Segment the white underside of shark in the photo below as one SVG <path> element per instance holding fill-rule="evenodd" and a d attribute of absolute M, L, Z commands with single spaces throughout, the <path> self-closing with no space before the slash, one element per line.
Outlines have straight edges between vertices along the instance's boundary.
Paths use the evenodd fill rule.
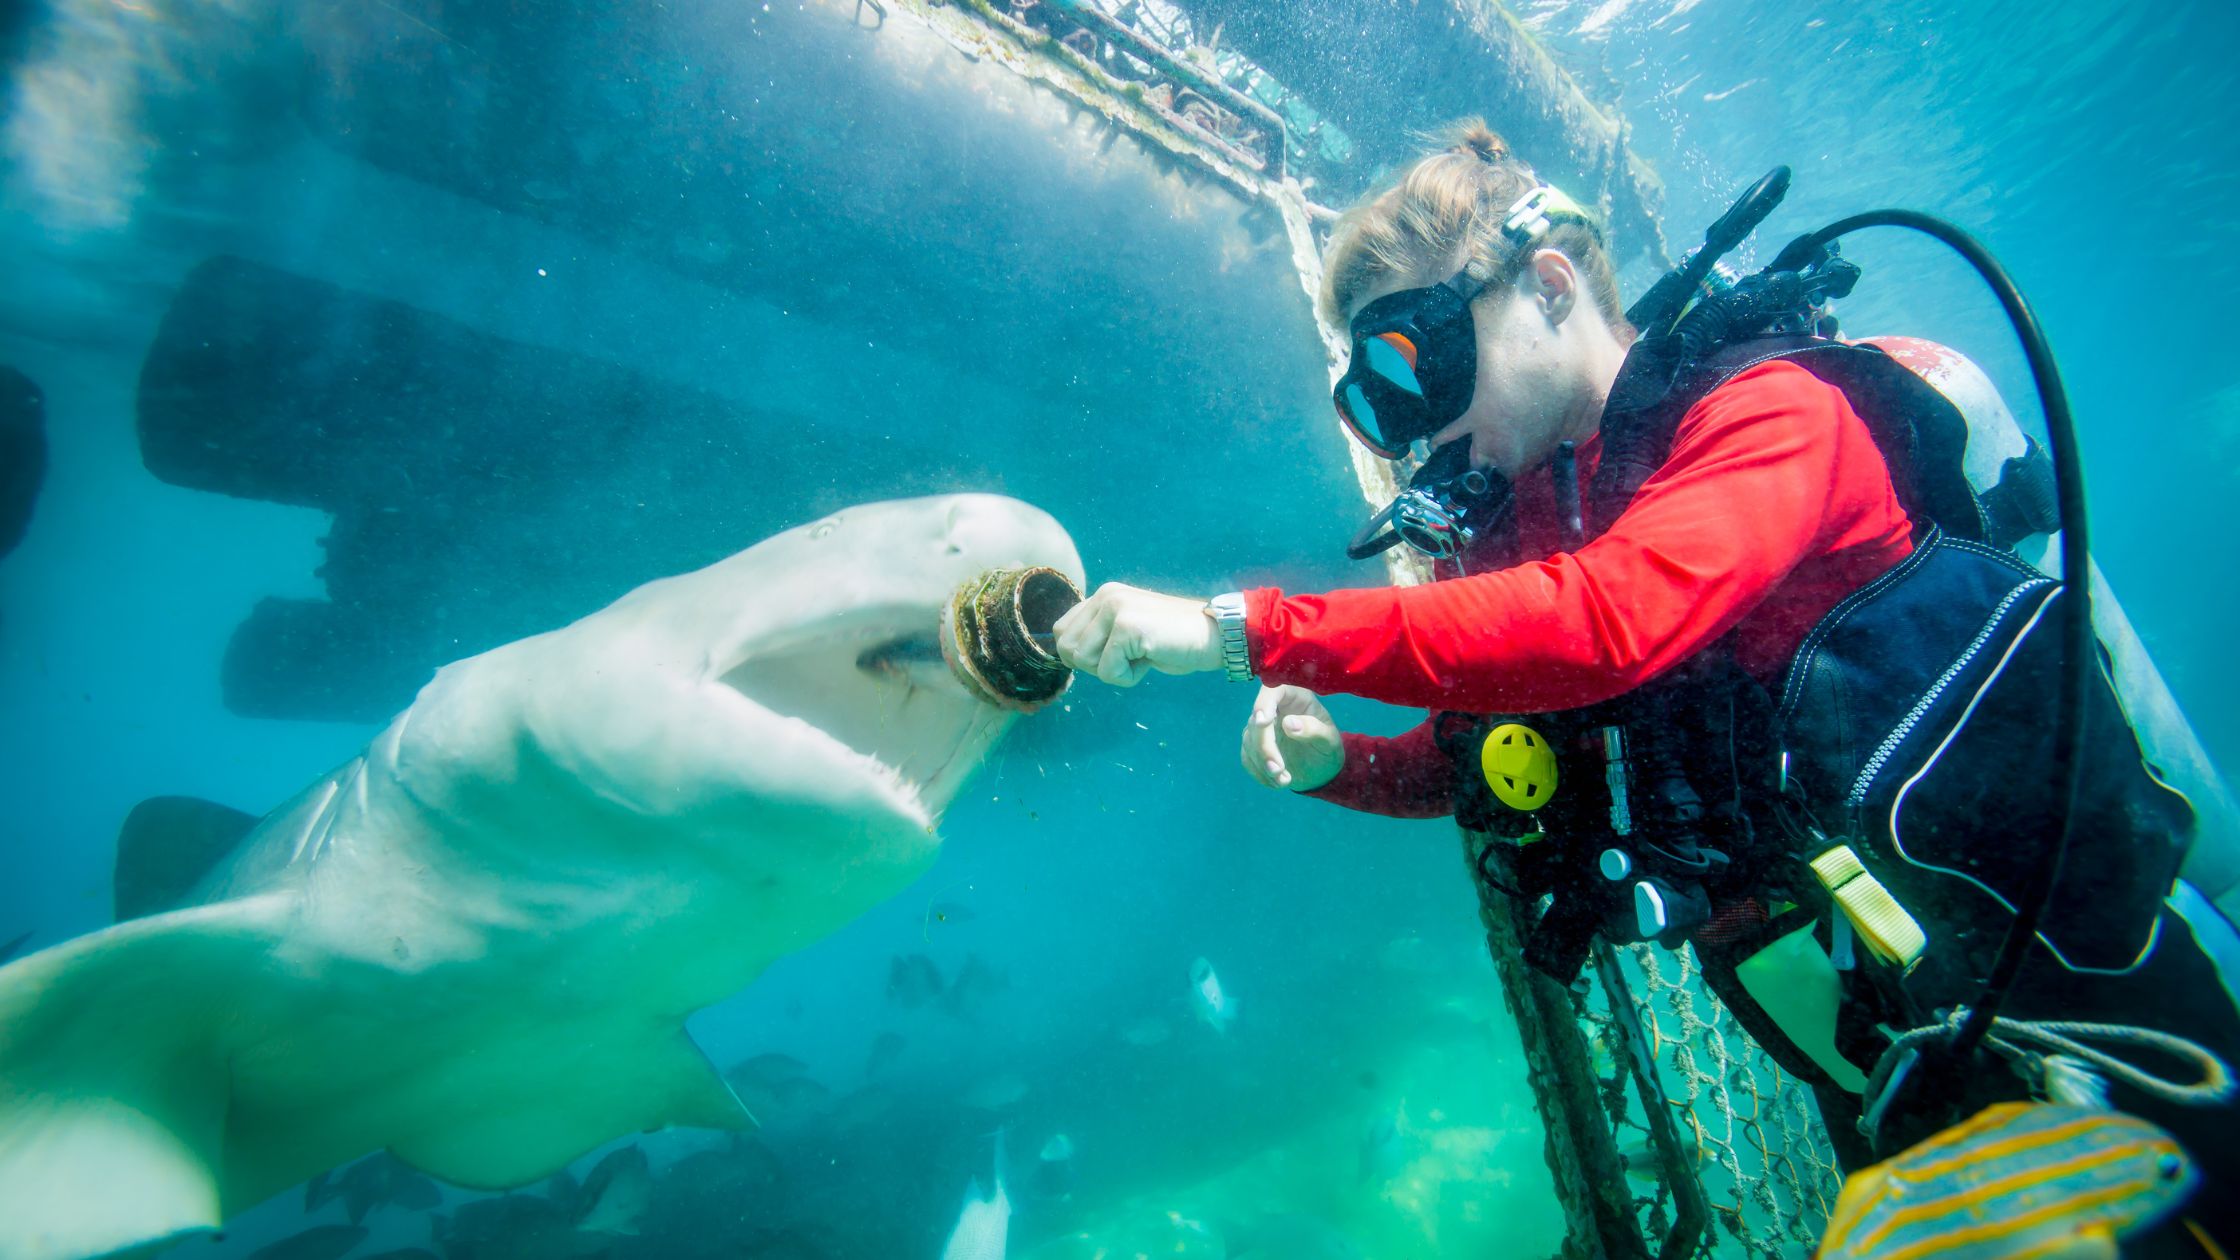
<path fill-rule="evenodd" d="M 200 1231 L 310 1175 L 380 1148 L 454 1184 L 495 1189 L 531 1182 L 616 1135 L 673 1124 L 743 1128 L 752 1120 L 683 1031 L 683 1019 L 912 881 L 935 859 L 938 816 L 1011 718 L 959 687 L 937 655 L 938 611 L 958 584 L 988 568 L 1047 564 L 1086 585 L 1074 544 L 1048 515 L 1007 498 L 956 496 L 857 507 L 778 536 L 702 571 L 649 584 L 577 623 L 446 667 L 362 754 L 272 813 L 172 909 L 107 929 L 0 967 L 0 1260 L 92 1256 Z"/>

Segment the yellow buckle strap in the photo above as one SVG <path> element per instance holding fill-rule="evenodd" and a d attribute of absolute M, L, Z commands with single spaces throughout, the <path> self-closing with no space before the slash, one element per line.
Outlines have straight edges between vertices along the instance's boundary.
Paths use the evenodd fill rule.
<path fill-rule="evenodd" d="M 1836 845 L 1810 862 L 1812 869 L 1851 924 L 1861 941 L 1879 958 L 1910 971 L 1926 949 L 1927 937 L 1918 922 L 1867 869 L 1848 845 Z"/>

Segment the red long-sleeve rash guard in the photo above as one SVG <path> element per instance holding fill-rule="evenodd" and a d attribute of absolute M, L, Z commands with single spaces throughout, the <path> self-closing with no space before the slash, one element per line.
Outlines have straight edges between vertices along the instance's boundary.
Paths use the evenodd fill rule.
<path fill-rule="evenodd" d="M 1513 567 L 1409 588 L 1386 587 L 1287 597 L 1274 588 L 1247 592 L 1248 637 L 1261 681 L 1360 695 L 1394 704 L 1481 713 L 1531 713 L 1573 708 L 1625 693 L 1682 662 L 1733 629 L 1739 664 L 1768 681 L 1782 669 L 1812 625 L 1842 598 L 1911 553 L 1911 527 L 1868 430 L 1840 392 L 1794 364 L 1775 362 L 1749 369 L 1698 402 L 1681 418 L 1669 457 L 1607 532 L 1577 551 Z M 1315 795 L 1356 809 L 1409 818 L 1450 813 L 1454 774 L 1426 724 L 1395 738 L 1346 735 L 1344 769 Z M 1550 536 L 1546 521 L 1523 520 L 1525 536 Z M 1519 513 L 1532 513 L 1546 497 L 1520 495 Z"/>

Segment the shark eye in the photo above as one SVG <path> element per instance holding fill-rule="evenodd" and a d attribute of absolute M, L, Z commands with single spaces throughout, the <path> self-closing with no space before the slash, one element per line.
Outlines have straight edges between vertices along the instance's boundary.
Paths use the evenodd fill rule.
<path fill-rule="evenodd" d="M 837 521 L 827 520 L 813 526 L 810 531 L 811 540 L 820 540 L 829 535 L 835 527 Z"/>

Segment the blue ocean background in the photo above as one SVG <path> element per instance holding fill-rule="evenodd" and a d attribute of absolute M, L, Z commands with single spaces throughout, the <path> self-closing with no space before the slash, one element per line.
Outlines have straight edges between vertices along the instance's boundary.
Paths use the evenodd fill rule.
<path fill-rule="evenodd" d="M 222 254 L 429 313 L 453 325 L 771 418 L 732 446 L 783 453 L 726 494 L 675 506 L 733 532 L 690 539 L 709 558 L 858 498 L 972 488 L 1028 498 L 1072 527 L 1092 577 L 1198 594 L 1265 584 L 1301 591 L 1382 580 L 1341 553 L 1364 508 L 1329 410 L 1321 350 L 1279 232 L 1030 88 L 988 90 L 956 49 L 897 55 L 843 3 L 672 4 L 657 17 L 616 6 L 155 4 L 151 9 L 51 0 L 0 26 L 11 86 L 0 234 L 0 356 L 44 389 L 52 462 L 26 542 L 0 563 L 0 941 L 28 929 L 38 949 L 106 925 L 118 824 L 146 796 L 186 793 L 261 812 L 356 752 L 378 723 L 241 717 L 220 694 L 226 643 L 262 598 L 320 599 L 326 512 L 168 485 L 145 469 L 135 425 L 137 374 L 176 291 L 199 261 Z M 830 1254 L 934 1257 L 999 1125 L 1028 1150 L 1062 1131 L 1078 1146 L 1080 1200 L 1154 1216 L 1229 1197 L 1263 1218 L 1314 1214 L 1316 1186 L 1358 1190 L 1354 1143 L 1390 1117 L 1447 1110 L 1478 1144 L 1410 1148 L 1426 1202 L 1363 1228 L 1482 1240 L 1495 1213 L 1517 1254 L 1552 1254 L 1562 1234 L 1529 1100 L 1452 827 L 1363 817 L 1266 792 L 1238 771 L 1236 739 L 1251 690 L 1204 678 L 1156 680 L 1130 693 L 1078 682 L 1064 707 L 1022 724 L 950 813 L 941 862 L 911 891 L 783 963 L 692 1025 L 719 1064 L 780 1052 L 841 1098 L 880 1083 L 878 1123 L 840 1139 L 806 1119 L 769 1135 L 788 1171 L 786 1201 L 750 1204 L 768 1220 L 878 1222 Z M 1665 233 L 1677 252 L 1768 166 L 1795 167 L 1795 191 L 1745 259 L 1839 215 L 1890 204 L 1942 212 L 1978 233 L 2022 284 L 2060 357 L 2084 444 L 2098 561 L 2216 761 L 2240 761 L 2229 629 L 2240 616 L 2240 374 L 2225 343 L 2240 272 L 2240 9 L 2228 4 L 1756 4 L 1730 0 L 1549 0 L 1518 12 L 1666 179 Z M 1987 366 L 2028 428 L 2037 411 L 1998 308 L 1961 265 L 1924 243 L 1873 236 L 1847 248 L 1868 276 L 1842 311 L 1847 332 L 1909 332 L 1955 345 Z M 482 507 L 571 520 L 556 570 L 687 545 L 605 505 L 525 504 L 493 489 Z M 975 959 L 1003 980 L 963 1019 L 889 1000 L 890 966 L 919 953 L 952 977 Z M 306 1223 L 292 1195 L 180 1254 L 241 1255 Z M 1198 957 L 1212 961 L 1242 1013 L 1226 1037 L 1195 1021 L 1187 986 Z M 533 65 L 491 99 L 413 89 L 492 65 Z M 1351 5 L 1328 18 L 1335 91 L 1349 51 L 1380 35 Z M 541 578 L 512 562 L 443 580 L 500 591 Z M 389 1212 L 364 1250 L 423 1243 L 425 1225 Z M 1342 702 L 1347 725 L 1392 733 L 1418 715 Z M 307 117 L 299 56 L 363 74 L 323 84 Z M 1017 1237 L 1047 1240 L 1077 1220 L 1023 1207 Z M 882 1032 L 905 1046 L 879 1083 L 865 1059 Z M 431 444 L 534 441 L 512 431 L 426 436 Z M 493 643 L 488 625 L 461 625 L 462 653 Z M 355 469 L 371 485 L 410 458 Z"/>

